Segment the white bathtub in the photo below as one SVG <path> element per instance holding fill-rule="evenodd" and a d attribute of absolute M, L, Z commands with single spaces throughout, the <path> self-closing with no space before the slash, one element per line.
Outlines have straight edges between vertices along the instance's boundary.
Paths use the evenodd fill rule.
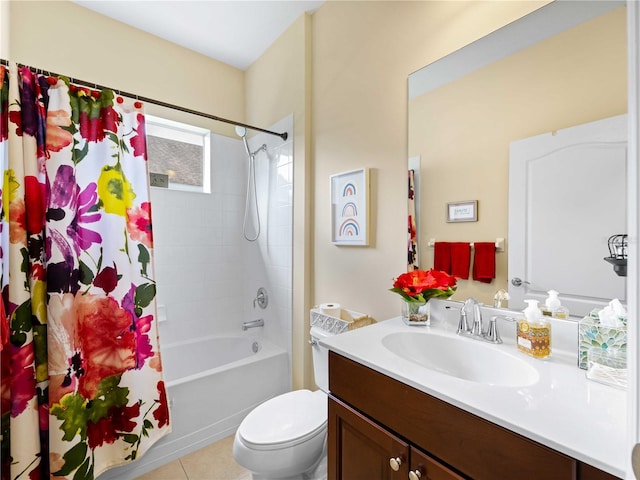
<path fill-rule="evenodd" d="M 170 405 L 172 432 L 157 443 L 142 457 L 132 464 L 107 471 L 99 480 L 130 480 L 204 446 L 233 434 L 244 417 L 257 405 L 274 396 L 290 390 L 290 377 L 287 351 L 266 341 L 250 336 L 215 336 L 167 345 L 161 347 L 163 367 Z"/>

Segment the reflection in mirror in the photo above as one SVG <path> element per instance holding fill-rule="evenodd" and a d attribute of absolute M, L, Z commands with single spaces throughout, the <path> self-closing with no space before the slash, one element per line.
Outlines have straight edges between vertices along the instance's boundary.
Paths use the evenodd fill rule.
<path fill-rule="evenodd" d="M 520 298 L 541 296 L 551 289 L 569 288 L 555 284 L 554 279 L 571 275 L 591 282 L 591 292 L 616 283 L 617 291 L 624 291 L 624 278 L 617 276 L 603 258 L 608 255 L 607 238 L 622 231 L 598 231 L 599 218 L 587 216 L 589 237 L 601 244 L 601 254 L 580 254 L 583 241 L 568 239 L 562 230 L 536 232 L 515 250 L 511 237 L 509 189 L 527 189 L 527 184 L 509 185 L 509 150 L 513 142 L 625 114 L 627 109 L 626 84 L 626 9 L 623 2 L 556 1 L 411 75 L 409 79 L 409 157 L 420 157 L 420 212 L 418 216 L 420 268 L 429 268 L 434 262 L 434 249 L 427 246 L 428 239 L 451 242 L 490 242 L 506 236 L 506 253 L 496 253 L 496 277 L 491 283 L 460 280 L 455 300 L 473 296 L 490 305 L 497 289 L 519 289 Z M 567 201 L 550 203 L 555 212 L 568 218 L 576 217 L 575 204 L 570 201 L 571 191 L 580 191 L 580 182 L 569 168 L 569 178 L 556 178 L 551 182 L 543 175 L 537 180 L 555 190 L 566 184 Z M 517 276 L 523 281 L 518 288 L 510 282 L 511 258 L 515 255 L 526 256 L 526 242 L 536 241 L 535 257 L 538 264 L 545 263 L 544 281 L 535 279 L 536 272 L 529 258 Z M 478 222 L 447 223 L 445 215 L 446 203 L 478 200 Z M 573 249 L 580 265 L 563 264 L 562 255 L 544 253 L 539 238 L 546 238 L 550 249 Z M 571 313 L 579 316 L 603 303 L 602 298 L 583 298 Z M 621 203 L 616 211 L 625 215 L 625 185 L 613 185 L 620 180 L 610 179 L 608 187 L 621 194 L 612 201 Z M 521 309 L 525 305 L 510 301 L 509 308 Z M 562 301 L 572 293 L 560 291 Z"/>

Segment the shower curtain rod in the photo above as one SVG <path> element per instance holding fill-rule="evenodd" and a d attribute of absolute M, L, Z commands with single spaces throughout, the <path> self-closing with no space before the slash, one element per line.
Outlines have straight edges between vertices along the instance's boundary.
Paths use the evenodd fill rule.
<path fill-rule="evenodd" d="M 17 63 L 18 67 L 26 67 L 38 74 L 59 77 L 63 76 L 69 79 L 70 83 L 82 86 L 103 90 L 111 90 L 119 95 L 135 99 L 136 100 L 168 108 L 225 123 L 281 137 L 284 142 L 289 137 L 287 132 L 280 133 L 268 130 L 258 127 L 206 113 L 175 105 L 165 102 L 107 87 L 94 83 L 73 78 L 53 72 Z M 0 65 L 9 66 L 9 61 L 0 58 Z"/>

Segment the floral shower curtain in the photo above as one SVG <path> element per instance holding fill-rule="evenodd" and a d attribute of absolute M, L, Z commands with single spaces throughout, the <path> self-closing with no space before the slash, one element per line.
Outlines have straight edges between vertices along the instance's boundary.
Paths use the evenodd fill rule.
<path fill-rule="evenodd" d="M 12 65 L 10 69 L 0 66 L 0 157 L 3 172 L 0 240 L 2 300 L 0 304 L 2 471 L 2 479 L 93 479 L 108 468 L 133 461 L 170 430 L 168 405 L 160 361 L 155 314 L 155 283 L 153 278 L 151 214 L 147 178 L 143 106 L 114 94 L 110 89 L 100 91 L 74 86 L 65 78 L 35 74 L 29 68 Z"/>

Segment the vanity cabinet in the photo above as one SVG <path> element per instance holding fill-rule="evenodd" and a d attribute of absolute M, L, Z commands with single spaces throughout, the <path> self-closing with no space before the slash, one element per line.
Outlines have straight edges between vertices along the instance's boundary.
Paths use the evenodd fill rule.
<path fill-rule="evenodd" d="M 432 480 L 465 480 L 465 477 L 460 476 L 423 452 L 410 445 L 392 433 L 353 409 L 334 398 L 329 398 L 329 433 L 330 443 L 336 455 L 335 460 L 330 463 L 329 478 L 344 480 L 370 479 L 391 480 L 399 479 Z"/>
<path fill-rule="evenodd" d="M 463 479 L 486 480 L 614 480 L 616 477 L 501 427 L 335 353 L 330 351 L 329 359 L 328 480 L 372 480 L 401 479 L 440 480 Z M 415 470 L 420 470 L 420 476 L 416 475 Z"/>

